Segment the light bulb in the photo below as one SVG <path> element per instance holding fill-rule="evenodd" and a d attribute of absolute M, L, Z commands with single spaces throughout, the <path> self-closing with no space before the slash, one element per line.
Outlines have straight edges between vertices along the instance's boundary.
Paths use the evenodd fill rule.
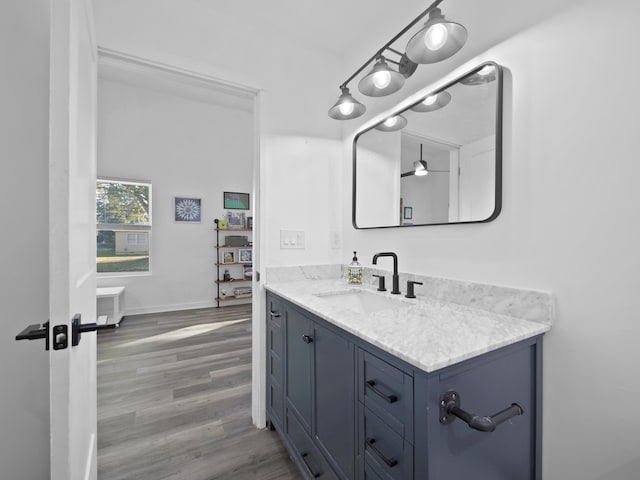
<path fill-rule="evenodd" d="M 414 162 L 414 175 L 419 176 L 424 176 L 428 174 L 428 170 L 426 169 L 425 164 L 423 161 L 418 161 Z"/>
<path fill-rule="evenodd" d="M 355 106 L 353 102 L 344 102 L 339 105 L 339 110 L 342 115 L 346 116 L 352 114 L 354 110 Z"/>
<path fill-rule="evenodd" d="M 422 103 L 423 104 L 427 106 L 434 104 L 436 102 L 438 95 L 436 94 L 432 95 L 431 95 L 425 98 Z"/>
<path fill-rule="evenodd" d="M 479 71 L 477 73 L 482 76 L 490 75 L 494 70 L 494 66 L 490 65 L 487 65 L 484 67 Z"/>
<path fill-rule="evenodd" d="M 384 121 L 384 125 L 388 127 L 392 127 L 397 123 L 398 117 L 396 116 L 394 116 L 389 118 Z"/>
<path fill-rule="evenodd" d="M 425 33 L 424 38 L 424 43 L 427 49 L 433 51 L 438 50 L 444 46 L 447 41 L 448 37 L 448 30 L 444 25 L 440 23 L 436 23 L 429 28 Z"/>
<path fill-rule="evenodd" d="M 391 80 L 391 76 L 389 71 L 384 70 L 374 73 L 373 78 L 373 83 L 376 88 L 380 89 L 384 89 L 390 84 Z"/>

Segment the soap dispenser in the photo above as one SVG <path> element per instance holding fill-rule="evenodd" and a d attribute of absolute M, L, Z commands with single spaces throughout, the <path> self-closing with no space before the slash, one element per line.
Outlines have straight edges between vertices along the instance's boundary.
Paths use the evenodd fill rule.
<path fill-rule="evenodd" d="M 358 261 L 355 250 L 354 255 L 352 261 L 348 266 L 347 272 L 348 284 L 362 284 L 363 269 L 361 265 Z"/>

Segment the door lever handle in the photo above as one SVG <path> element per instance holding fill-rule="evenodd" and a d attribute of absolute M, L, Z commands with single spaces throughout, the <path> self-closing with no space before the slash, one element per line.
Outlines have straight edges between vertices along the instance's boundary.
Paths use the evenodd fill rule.
<path fill-rule="evenodd" d="M 45 339 L 45 348 L 48 352 L 49 348 L 49 321 L 42 324 L 32 324 L 28 326 L 23 330 L 15 337 L 16 341 L 21 340 L 28 340 Z"/>
<path fill-rule="evenodd" d="M 18 334 L 15 338 L 17 340 L 33 340 L 38 339 L 47 338 L 48 332 L 49 322 L 45 322 L 44 324 L 32 324 L 27 327 Z"/>
<path fill-rule="evenodd" d="M 101 324 L 93 323 L 81 324 L 81 314 L 75 314 L 72 320 L 72 346 L 77 346 L 81 339 L 81 334 L 84 333 L 102 330 L 112 329 L 116 328 L 117 324 Z"/>

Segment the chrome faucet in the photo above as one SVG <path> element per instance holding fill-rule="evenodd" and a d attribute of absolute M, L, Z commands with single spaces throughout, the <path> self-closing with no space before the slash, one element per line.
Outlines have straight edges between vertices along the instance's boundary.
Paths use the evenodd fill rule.
<path fill-rule="evenodd" d="M 399 289 L 398 261 L 396 254 L 392 252 L 383 252 L 374 254 L 372 262 L 375 266 L 379 257 L 384 257 L 388 256 L 393 258 L 393 272 L 392 281 L 393 287 L 390 293 L 393 294 L 400 294 L 401 292 Z"/>

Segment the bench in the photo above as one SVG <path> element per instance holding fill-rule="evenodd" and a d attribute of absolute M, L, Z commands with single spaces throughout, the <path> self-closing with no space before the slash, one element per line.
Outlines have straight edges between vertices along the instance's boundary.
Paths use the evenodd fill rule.
<path fill-rule="evenodd" d="M 122 308 L 123 302 L 121 301 L 125 290 L 125 286 L 116 286 L 114 287 L 100 287 L 96 288 L 96 292 L 97 300 L 108 298 L 112 302 L 110 311 L 107 317 L 98 315 L 98 323 L 107 323 L 112 324 L 114 323 L 119 326 L 119 323 L 124 316 L 124 312 Z"/>

